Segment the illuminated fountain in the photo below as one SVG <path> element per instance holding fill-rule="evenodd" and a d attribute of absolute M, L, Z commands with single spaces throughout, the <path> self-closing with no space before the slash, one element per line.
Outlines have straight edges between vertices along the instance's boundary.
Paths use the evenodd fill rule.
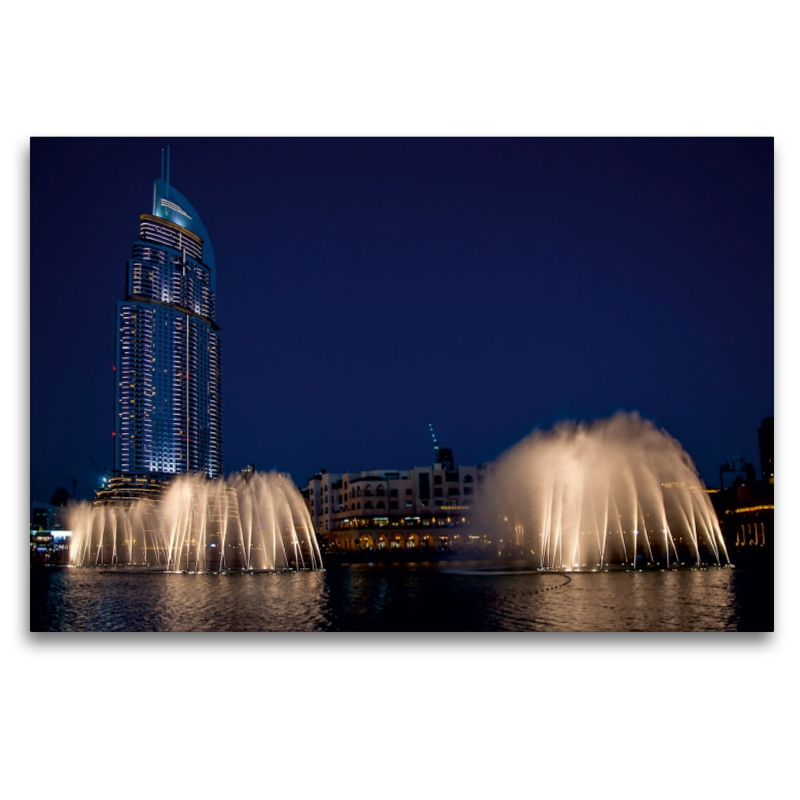
<path fill-rule="evenodd" d="M 146 566 L 167 571 L 214 571 L 302 569 L 320 569 L 322 565 L 319 548 L 308 511 L 299 492 L 290 479 L 278 473 L 238 473 L 224 480 L 209 480 L 199 475 L 181 475 L 168 487 L 159 501 L 138 500 L 130 504 L 93 506 L 87 503 L 74 504 L 69 511 L 69 523 L 73 532 L 70 549 L 70 564 L 77 566 Z"/>
<path fill-rule="evenodd" d="M 589 424 L 561 423 L 548 432 L 535 431 L 503 455 L 492 474 L 487 491 L 491 514 L 502 522 L 507 536 L 547 568 L 586 569 L 623 565 L 727 564 L 729 560 L 715 512 L 692 460 L 676 440 L 636 414 L 619 413 L 611 418 Z"/>

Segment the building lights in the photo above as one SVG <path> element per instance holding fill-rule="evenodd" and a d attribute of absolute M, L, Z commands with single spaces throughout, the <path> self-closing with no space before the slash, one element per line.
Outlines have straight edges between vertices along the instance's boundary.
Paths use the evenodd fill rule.
<path fill-rule="evenodd" d="M 148 473 L 203 472 L 213 478 L 222 475 L 221 420 L 221 348 L 214 316 L 215 261 L 210 240 L 197 212 L 181 194 L 161 181 L 156 181 L 154 206 L 176 212 L 185 218 L 183 225 L 162 216 L 140 215 L 140 237 L 133 245 L 133 258 L 129 263 L 126 299 L 118 302 L 117 365 L 124 379 L 114 387 L 117 422 L 115 457 L 123 473 Z M 160 196 L 168 191 L 173 199 Z M 161 360 L 158 370 L 152 365 Z"/>

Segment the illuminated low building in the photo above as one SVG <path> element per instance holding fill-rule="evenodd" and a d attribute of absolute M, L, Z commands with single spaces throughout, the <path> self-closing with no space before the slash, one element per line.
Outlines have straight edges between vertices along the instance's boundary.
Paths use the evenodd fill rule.
<path fill-rule="evenodd" d="M 483 490 L 487 469 L 486 465 L 452 467 L 452 461 L 408 470 L 377 470 L 343 473 L 330 473 L 324 470 L 311 477 L 302 492 L 317 533 L 333 551 L 407 549 L 430 547 L 440 549 L 482 544 L 482 538 L 462 530 L 469 525 L 472 508 Z"/>
<path fill-rule="evenodd" d="M 48 503 L 33 501 L 31 505 L 30 526 L 30 564 L 45 565 L 67 564 L 68 560 L 69 543 L 71 532 L 67 530 L 68 504 L 71 498 L 68 492 L 62 487 L 58 487 Z"/>
<path fill-rule="evenodd" d="M 772 548 L 774 538 L 774 485 L 768 479 L 748 484 L 737 479 L 732 487 L 717 491 L 711 491 L 710 494 L 731 559 L 735 562 L 735 554 L 756 548 Z"/>
<path fill-rule="evenodd" d="M 774 418 L 770 417 L 763 420 L 758 432 L 758 437 L 762 475 L 761 480 L 756 481 L 754 469 L 739 456 L 731 456 L 727 464 L 720 467 L 720 490 L 708 490 L 720 524 L 730 556 L 735 561 L 737 555 L 764 549 L 771 549 L 773 545 L 774 529 Z M 724 477 L 727 473 L 737 475 L 728 486 L 724 483 Z"/>
<path fill-rule="evenodd" d="M 57 529 L 51 530 L 32 530 L 30 532 L 30 563 L 38 565 L 66 565 L 69 560 L 69 547 L 71 531 Z"/>
<path fill-rule="evenodd" d="M 104 480 L 101 486 L 96 491 L 93 506 L 101 506 L 130 507 L 133 503 L 142 500 L 155 504 L 160 500 L 173 476 L 164 475 L 160 476 L 149 474 L 129 474 L 112 477 Z"/>

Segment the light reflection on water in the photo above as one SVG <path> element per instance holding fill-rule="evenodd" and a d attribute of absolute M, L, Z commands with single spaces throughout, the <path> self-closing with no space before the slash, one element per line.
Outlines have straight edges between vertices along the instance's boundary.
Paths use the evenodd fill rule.
<path fill-rule="evenodd" d="M 81 569 L 31 570 L 31 630 L 88 631 L 686 631 L 772 630 L 772 582 L 757 572 L 738 569 L 680 570 L 667 572 L 608 572 L 563 574 L 472 568 L 467 565 L 361 565 L 316 572 L 265 574 L 137 574 L 119 570 Z"/>

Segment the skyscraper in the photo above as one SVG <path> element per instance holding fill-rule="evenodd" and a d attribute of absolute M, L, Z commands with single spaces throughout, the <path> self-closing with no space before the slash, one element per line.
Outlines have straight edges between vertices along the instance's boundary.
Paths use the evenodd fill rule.
<path fill-rule="evenodd" d="M 215 320 L 216 263 L 211 239 L 195 207 L 169 183 L 169 152 L 162 154 L 162 176 L 154 182 L 152 213 L 139 215 L 139 238 L 133 242 L 132 258 L 127 261 L 125 300 L 117 302 L 115 410 L 115 467 L 123 474 L 167 474 L 201 472 L 214 479 L 222 474 L 221 344 Z"/>

